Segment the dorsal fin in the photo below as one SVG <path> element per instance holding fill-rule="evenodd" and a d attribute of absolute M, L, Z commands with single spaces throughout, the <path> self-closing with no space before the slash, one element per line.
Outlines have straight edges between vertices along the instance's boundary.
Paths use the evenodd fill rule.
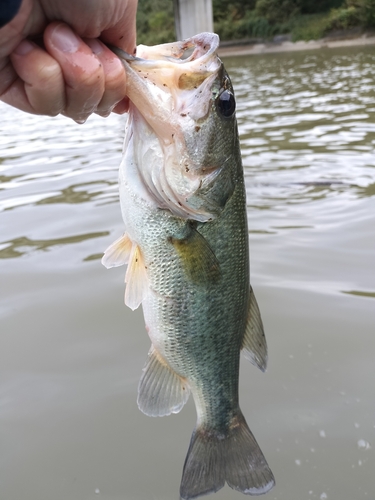
<path fill-rule="evenodd" d="M 268 356 L 267 351 L 267 345 L 263 327 L 263 325 L 259 309 L 256 299 L 251 286 L 250 285 L 249 304 L 248 315 L 246 329 L 243 341 L 242 348 L 246 359 L 263 371 L 267 370 L 266 369 Z"/>

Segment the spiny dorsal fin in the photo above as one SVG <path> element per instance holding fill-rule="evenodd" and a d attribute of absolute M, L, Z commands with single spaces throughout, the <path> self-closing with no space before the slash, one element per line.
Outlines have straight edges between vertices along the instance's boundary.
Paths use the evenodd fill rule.
<path fill-rule="evenodd" d="M 113 267 L 117 267 L 128 263 L 132 246 L 132 242 L 126 233 L 125 233 L 108 247 L 105 251 L 101 261 L 104 266 L 108 269 Z"/>
<path fill-rule="evenodd" d="M 180 239 L 171 237 L 169 240 L 173 245 L 180 257 L 182 261 L 187 274 L 194 283 L 206 283 L 216 281 L 220 276 L 220 265 L 213 251 L 204 237 L 192 226 L 189 235 L 185 238 Z"/>
<path fill-rule="evenodd" d="M 162 358 L 157 352 L 153 346 L 151 346 L 146 364 L 143 370 L 143 374 L 140 381 L 138 391 L 138 405 L 141 411 L 149 416 L 165 416 L 174 413 L 178 413 L 187 401 L 190 393 L 190 389 L 186 381 L 176 374 Z"/>
<path fill-rule="evenodd" d="M 259 309 L 255 296 L 251 287 L 250 286 L 249 304 L 247 324 L 242 346 L 245 358 L 264 372 L 266 369 L 268 356 L 267 353 L 267 345 L 263 327 L 263 325 Z"/>
<path fill-rule="evenodd" d="M 141 304 L 148 290 L 148 281 L 146 269 L 141 251 L 138 245 L 133 244 L 125 277 L 126 288 L 125 291 L 125 304 L 134 311 Z"/>

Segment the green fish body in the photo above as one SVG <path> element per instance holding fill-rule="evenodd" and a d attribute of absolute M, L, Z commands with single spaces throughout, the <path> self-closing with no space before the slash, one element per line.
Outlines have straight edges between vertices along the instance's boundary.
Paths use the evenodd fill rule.
<path fill-rule="evenodd" d="M 139 49 L 141 59 L 125 55 L 124 62 L 128 79 L 128 93 L 131 103 L 123 158 L 119 177 L 121 206 L 126 233 L 106 251 L 102 262 L 108 267 L 127 264 L 125 302 L 133 310 L 142 303 L 147 331 L 151 340 L 151 347 L 139 386 L 138 406 L 146 415 L 161 416 L 179 412 L 191 393 L 196 404 L 197 420 L 184 466 L 180 494 L 184 500 L 219 490 L 226 482 L 234 489 L 253 495 L 265 493 L 274 485 L 273 475 L 240 410 L 238 392 L 240 351 L 263 371 L 266 367 L 267 350 L 260 313 L 249 282 L 249 259 L 245 188 L 236 119 L 233 89 L 229 78 L 216 54 L 218 35 L 203 33 L 183 42 Z M 184 60 L 180 56 L 191 47 L 194 53 Z"/>

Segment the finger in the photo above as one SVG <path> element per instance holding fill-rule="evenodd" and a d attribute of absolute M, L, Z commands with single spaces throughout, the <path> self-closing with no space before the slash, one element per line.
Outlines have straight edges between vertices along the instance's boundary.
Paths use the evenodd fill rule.
<path fill-rule="evenodd" d="M 91 48 L 66 25 L 62 23 L 54 22 L 45 29 L 44 40 L 46 48 L 52 57 L 56 59 L 60 66 L 65 80 L 65 90 L 66 102 L 63 114 L 81 123 L 85 121 L 90 114 L 94 112 L 102 99 L 105 87 L 105 79 L 103 67 L 100 61 L 92 51 Z"/>
<path fill-rule="evenodd" d="M 0 59 L 0 99 L 2 99 L 5 94 L 17 79 L 18 77 L 10 61 L 9 57 L 5 57 Z"/>
<path fill-rule="evenodd" d="M 27 40 L 23 40 L 11 55 L 10 58 L 12 64 L 15 77 L 2 96 L 2 100 L 24 111 L 31 113 L 55 116 L 64 110 L 65 104 L 65 93 L 63 76 L 59 65 L 47 52 L 35 44 Z"/>
<path fill-rule="evenodd" d="M 125 113 L 129 111 L 129 99 L 130 98 L 126 97 L 123 99 L 118 103 L 116 105 L 113 109 L 112 112 L 119 114 L 121 114 Z"/>
<path fill-rule="evenodd" d="M 117 56 L 102 43 L 96 39 L 85 39 L 86 43 L 101 62 L 104 73 L 104 77 L 105 81 L 104 86 L 104 93 L 101 100 L 96 109 L 96 113 L 102 116 L 108 116 L 117 104 L 125 97 L 126 91 L 126 76 L 124 66 Z"/>

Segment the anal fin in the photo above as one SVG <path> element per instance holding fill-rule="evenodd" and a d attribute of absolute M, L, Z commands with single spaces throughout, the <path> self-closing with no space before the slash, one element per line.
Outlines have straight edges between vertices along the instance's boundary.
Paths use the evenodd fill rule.
<path fill-rule="evenodd" d="M 188 383 L 171 369 L 152 346 L 149 352 L 147 361 L 139 384 L 138 393 L 138 408 L 145 414 L 149 416 L 165 416 L 174 413 L 178 413 L 182 408 L 189 398 L 190 390 Z"/>
<path fill-rule="evenodd" d="M 249 305 L 246 329 L 243 340 L 242 348 L 246 359 L 263 371 L 266 371 L 268 357 L 267 350 L 267 345 L 263 327 L 263 325 L 259 309 L 252 287 L 250 285 Z"/>

